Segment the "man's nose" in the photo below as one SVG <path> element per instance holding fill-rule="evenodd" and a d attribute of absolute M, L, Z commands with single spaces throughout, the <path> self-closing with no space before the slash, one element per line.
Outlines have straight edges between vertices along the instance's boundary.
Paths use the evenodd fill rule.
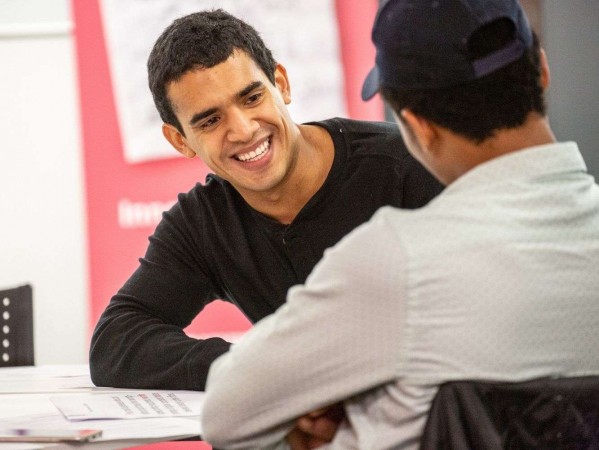
<path fill-rule="evenodd" d="M 229 114 L 228 121 L 228 127 L 227 138 L 232 142 L 247 142 L 251 140 L 259 128 L 258 123 L 248 112 L 235 107 Z"/>

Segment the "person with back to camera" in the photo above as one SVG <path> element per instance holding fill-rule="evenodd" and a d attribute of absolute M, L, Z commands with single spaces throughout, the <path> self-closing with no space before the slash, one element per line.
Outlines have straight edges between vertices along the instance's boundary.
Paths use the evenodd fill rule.
<path fill-rule="evenodd" d="M 137 270 L 113 298 L 98 321 L 91 341 L 90 366 L 93 383 L 100 386 L 203 390 L 210 363 L 229 349 L 230 343 L 218 337 L 201 340 L 190 338 L 183 331 L 208 303 L 220 298 L 238 306 L 253 323 L 274 312 L 283 302 L 290 286 L 303 283 L 323 252 L 358 225 L 368 220 L 379 207 L 389 205 L 404 208 L 419 208 L 439 193 L 443 188 L 406 150 L 400 135 L 393 123 L 360 121 L 338 118 L 303 124 L 294 123 L 287 109 L 292 97 L 286 69 L 276 61 L 254 28 L 221 9 L 190 14 L 176 20 L 159 36 L 148 59 L 149 85 L 163 123 L 163 134 L 176 150 L 189 158 L 199 156 L 213 173 L 180 198 L 158 225 Z"/>
<path fill-rule="evenodd" d="M 221 448 L 283 448 L 285 436 L 293 448 L 360 449 L 418 449 L 430 405 L 441 384 L 454 380 L 522 381 L 554 376 L 571 377 L 599 374 L 599 300 L 599 279 L 595 273 L 599 263 L 599 187 L 588 172 L 575 142 L 557 142 L 547 120 L 544 93 L 550 81 L 547 60 L 517 0 L 387 0 L 380 9 L 371 34 L 377 49 L 376 65 L 363 85 L 364 100 L 379 92 L 392 108 L 409 151 L 448 187 L 425 207 L 410 212 L 391 207 L 381 208 L 369 222 L 355 229 L 325 254 L 303 286 L 292 287 L 286 303 L 274 314 L 261 321 L 210 367 L 202 419 L 203 437 Z M 306 418 L 305 413 L 342 402 L 346 417 L 331 436 L 306 435 L 295 425 Z"/>

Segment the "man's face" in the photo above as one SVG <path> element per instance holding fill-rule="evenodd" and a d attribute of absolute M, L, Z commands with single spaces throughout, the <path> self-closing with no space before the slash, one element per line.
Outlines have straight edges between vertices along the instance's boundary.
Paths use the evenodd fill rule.
<path fill-rule="evenodd" d="M 184 132 L 185 136 L 175 131 L 174 127 L 167 125 L 163 128 L 166 138 L 185 156 L 199 156 L 214 173 L 231 183 L 242 195 L 273 191 L 288 178 L 297 157 L 296 132 L 286 107 L 290 101 L 288 80 L 284 69 L 278 65 L 275 75 L 275 87 L 262 70 L 245 52 L 235 51 L 226 61 L 211 68 L 188 71 L 181 79 L 167 85 L 167 94 Z"/>

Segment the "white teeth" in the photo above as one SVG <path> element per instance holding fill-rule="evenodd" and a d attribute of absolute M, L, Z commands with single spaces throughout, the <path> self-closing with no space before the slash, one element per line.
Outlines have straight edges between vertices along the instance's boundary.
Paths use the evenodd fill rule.
<path fill-rule="evenodd" d="M 270 138 L 262 143 L 259 147 L 254 150 L 244 154 L 237 155 L 236 158 L 237 159 L 244 162 L 251 161 L 255 161 L 260 159 L 266 153 L 269 148 L 270 144 Z"/>

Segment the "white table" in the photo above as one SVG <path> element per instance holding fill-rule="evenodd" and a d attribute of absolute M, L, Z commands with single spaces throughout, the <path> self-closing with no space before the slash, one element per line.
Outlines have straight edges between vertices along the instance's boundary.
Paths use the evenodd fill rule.
<path fill-rule="evenodd" d="M 119 449 L 156 442 L 198 438 L 201 433 L 199 416 L 100 420 L 73 422 L 67 420 L 49 399 L 54 395 L 73 395 L 83 393 L 109 392 L 122 393 L 126 390 L 107 388 L 98 388 L 92 385 L 87 365 L 38 366 L 5 368 L 0 369 L 0 427 L 14 427 L 32 428 L 39 424 L 43 424 L 44 428 L 72 429 L 98 428 L 103 430 L 103 438 L 87 443 L 72 444 L 64 443 L 0 443 L 0 450 L 59 449 L 87 449 L 100 450 Z"/>

